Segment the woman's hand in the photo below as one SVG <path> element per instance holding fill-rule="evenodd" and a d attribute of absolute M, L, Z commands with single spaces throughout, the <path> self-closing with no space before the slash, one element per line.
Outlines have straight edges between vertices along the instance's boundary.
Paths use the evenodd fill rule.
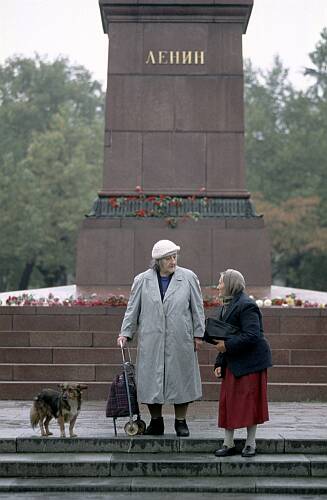
<path fill-rule="evenodd" d="M 118 336 L 117 341 L 117 346 L 123 348 L 126 346 L 127 342 L 127 338 L 124 336 Z"/>
<path fill-rule="evenodd" d="M 194 351 L 199 351 L 200 347 L 201 349 L 202 343 L 203 343 L 202 338 L 195 337 L 194 340 Z"/>
<path fill-rule="evenodd" d="M 216 348 L 218 352 L 222 353 L 226 352 L 225 342 L 220 340 L 221 341 L 219 341 L 215 344 L 215 348 Z"/>
<path fill-rule="evenodd" d="M 217 378 L 221 378 L 221 367 L 217 367 L 216 369 L 215 367 L 214 373 L 216 377 Z"/>

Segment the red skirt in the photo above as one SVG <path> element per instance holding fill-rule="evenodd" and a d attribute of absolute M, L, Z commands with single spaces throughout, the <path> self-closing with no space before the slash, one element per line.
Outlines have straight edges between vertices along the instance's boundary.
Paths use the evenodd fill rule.
<path fill-rule="evenodd" d="M 218 426 L 227 429 L 236 429 L 250 426 L 262 423 L 269 420 L 267 393 L 267 370 L 262 371 L 246 375 L 236 378 L 228 368 L 226 368 L 226 373 L 221 385 L 219 408 Z"/>

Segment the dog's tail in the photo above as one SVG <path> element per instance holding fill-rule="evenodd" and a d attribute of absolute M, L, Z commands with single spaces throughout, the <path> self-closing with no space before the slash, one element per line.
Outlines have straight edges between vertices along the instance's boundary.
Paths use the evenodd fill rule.
<path fill-rule="evenodd" d="M 38 413 L 36 405 L 37 405 L 38 397 L 35 397 L 30 411 L 30 422 L 33 429 L 37 426 L 40 420 L 39 413 Z"/>

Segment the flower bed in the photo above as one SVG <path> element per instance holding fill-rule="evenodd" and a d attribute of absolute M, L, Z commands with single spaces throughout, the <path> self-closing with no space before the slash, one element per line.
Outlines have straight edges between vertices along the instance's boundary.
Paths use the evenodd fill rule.
<path fill-rule="evenodd" d="M 126 307 L 128 301 L 128 297 L 124 295 L 109 295 L 104 297 L 93 294 L 89 296 L 70 297 L 63 299 L 58 298 L 51 294 L 46 297 L 36 298 L 31 294 L 24 294 L 20 295 L 13 295 L 8 297 L 5 304 L 0 303 L 0 305 L 13 306 L 32 306 L 55 307 L 96 307 L 100 306 L 117 307 Z M 259 307 L 268 307 L 277 306 L 282 307 L 323 308 L 327 307 L 327 304 L 298 299 L 294 294 L 283 297 L 277 297 L 272 299 L 266 298 L 256 298 L 252 297 L 256 302 Z M 221 305 L 221 301 L 214 295 L 206 295 L 203 300 L 205 308 L 216 307 Z"/>

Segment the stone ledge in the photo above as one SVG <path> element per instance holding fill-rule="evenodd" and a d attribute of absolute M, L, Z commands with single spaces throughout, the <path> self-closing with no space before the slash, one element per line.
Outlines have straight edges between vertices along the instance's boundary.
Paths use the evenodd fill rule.
<path fill-rule="evenodd" d="M 216 449 L 223 445 L 223 437 L 213 437 L 208 433 L 200 437 L 178 438 L 173 435 L 169 435 L 157 437 L 140 436 L 134 437 L 124 436 L 98 437 L 84 437 L 70 438 L 50 437 L 44 438 L 40 436 L 9 438 L 0 438 L 0 453 L 76 453 L 116 453 L 129 455 L 138 454 L 138 456 L 157 453 L 158 455 L 170 453 L 177 454 L 191 454 L 197 456 L 209 453 L 213 454 Z M 302 455 L 309 456 L 311 461 L 316 461 L 316 455 L 320 461 L 327 461 L 327 440 L 318 438 L 306 439 L 299 438 L 277 437 L 272 435 L 264 438 L 258 436 L 256 442 L 258 455 Z M 245 443 L 245 439 L 236 438 L 235 443 L 239 453 Z"/>

